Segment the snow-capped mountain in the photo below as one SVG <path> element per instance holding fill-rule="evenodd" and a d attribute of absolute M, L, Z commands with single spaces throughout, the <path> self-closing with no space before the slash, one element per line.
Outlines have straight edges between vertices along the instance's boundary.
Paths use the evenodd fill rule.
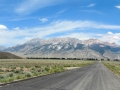
<path fill-rule="evenodd" d="M 31 39 L 31 40 L 26 42 L 26 44 L 36 44 L 41 42 L 42 40 L 38 38 L 33 38 L 35 39 Z"/>
<path fill-rule="evenodd" d="M 72 38 L 54 38 L 46 40 L 38 39 L 40 38 L 36 38 L 34 39 L 33 39 L 21 45 L 19 45 L 7 48 L 7 49 L 4 50 L 10 52 L 12 52 L 13 53 L 22 55 L 28 57 L 28 56 L 35 57 L 66 57 L 71 58 L 69 57 L 80 58 L 113 58 L 111 59 L 117 58 L 117 60 L 120 56 L 120 46 L 114 43 L 104 42 L 97 39 L 91 39 L 82 41 L 78 39 Z"/>
<path fill-rule="evenodd" d="M 95 44 L 101 44 L 105 43 L 97 39 L 91 39 L 93 38 L 86 40 L 83 41 L 83 43 L 84 45 L 89 46 Z"/>

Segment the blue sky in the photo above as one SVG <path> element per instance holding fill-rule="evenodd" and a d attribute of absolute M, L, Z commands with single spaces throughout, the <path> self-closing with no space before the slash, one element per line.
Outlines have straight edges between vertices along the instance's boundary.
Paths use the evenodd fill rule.
<path fill-rule="evenodd" d="M 38 37 L 42 39 L 46 39 L 58 37 L 66 37 L 77 38 L 81 40 L 83 40 L 91 38 L 96 38 L 104 41 L 115 42 L 119 44 L 120 44 L 120 0 L 0 0 L 0 45 L 3 46 L 12 46 L 17 44 L 21 44 L 33 38 L 37 38 Z"/>

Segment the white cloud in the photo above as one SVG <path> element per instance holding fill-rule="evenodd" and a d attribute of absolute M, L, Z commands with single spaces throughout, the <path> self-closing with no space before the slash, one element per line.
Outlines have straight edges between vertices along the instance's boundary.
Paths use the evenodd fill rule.
<path fill-rule="evenodd" d="M 108 34 L 112 35 L 113 33 L 112 32 L 108 32 Z"/>
<path fill-rule="evenodd" d="M 62 10 L 57 13 L 58 14 L 60 14 L 65 12 L 67 10 Z"/>
<path fill-rule="evenodd" d="M 8 28 L 4 25 L 0 25 L 0 30 L 6 30 Z"/>
<path fill-rule="evenodd" d="M 67 37 L 76 38 L 82 40 L 86 40 L 92 38 L 98 39 L 102 41 L 107 42 L 114 43 L 115 41 L 116 44 L 120 44 L 120 33 L 111 33 L 113 32 L 109 33 L 109 32 L 105 34 L 101 34 L 91 33 L 85 33 L 79 32 L 81 33 L 75 33 L 67 34 L 59 37 Z"/>
<path fill-rule="evenodd" d="M 19 30 L 21 28 L 17 27 L 12 29 L 16 30 Z"/>
<path fill-rule="evenodd" d="M 47 22 L 49 20 L 46 18 L 40 18 L 38 19 L 42 22 Z"/>
<path fill-rule="evenodd" d="M 22 18 L 18 17 L 20 18 L 14 18 L 9 21 L 20 21 L 30 19 L 35 19 L 35 17 L 28 17 Z"/>
<path fill-rule="evenodd" d="M 26 0 L 20 4 L 15 10 L 15 12 L 21 15 L 26 15 L 31 14 L 31 13 L 36 11 L 37 10 L 45 7 L 54 5 L 59 4 L 65 1 L 66 0 Z"/>
<path fill-rule="evenodd" d="M 78 10 L 80 11 L 90 13 L 102 14 L 105 14 L 101 12 L 96 10 Z"/>
<path fill-rule="evenodd" d="M 116 35 L 112 38 L 116 39 L 120 39 L 120 36 L 116 36 Z"/>
<path fill-rule="evenodd" d="M 116 6 L 115 7 L 119 9 L 120 9 L 120 5 Z"/>
<path fill-rule="evenodd" d="M 75 33 L 67 34 L 59 37 L 67 37 L 76 38 L 80 40 L 86 40 L 91 38 L 95 38 L 96 35 L 91 33 L 85 33 L 81 32 L 79 33 Z"/>
<path fill-rule="evenodd" d="M 97 4 L 91 4 L 86 7 L 93 7 Z"/>
<path fill-rule="evenodd" d="M 118 44 L 120 44 L 120 33 L 115 33 L 109 32 L 106 34 L 102 34 L 100 38 L 102 41 L 107 41 L 113 43 L 114 42 Z"/>
<path fill-rule="evenodd" d="M 0 45 L 13 45 L 23 43 L 29 39 L 37 37 L 41 38 L 45 38 L 50 35 L 53 34 L 58 33 L 62 33 L 66 34 L 66 36 L 74 37 L 77 38 L 77 36 L 80 40 L 80 38 L 85 39 L 95 37 L 95 35 L 101 37 L 101 39 L 108 41 L 106 40 L 108 40 L 112 42 L 113 42 L 113 41 L 118 43 L 120 37 L 120 33 L 117 33 L 115 34 L 111 32 L 107 32 L 109 33 L 102 35 L 104 34 L 91 34 L 89 33 L 90 31 L 88 30 L 97 30 L 101 29 L 108 30 L 120 30 L 120 26 L 116 25 L 112 25 L 102 24 L 90 21 L 70 21 L 64 20 L 66 21 L 58 21 L 52 22 L 49 24 L 45 26 L 40 27 L 42 26 L 40 26 L 31 28 L 22 28 L 24 29 L 16 28 L 19 30 L 12 29 L 14 30 L 9 30 L 6 28 L 8 27 L 4 28 L 8 30 L 2 30 L 2 32 L 0 29 Z M 84 30 L 88 31 L 88 33 L 84 33 L 82 33 L 76 34 L 76 30 L 77 28 L 77 33 L 79 29 L 79 33 L 80 32 Z M 73 33 L 69 34 L 69 35 L 64 32 L 68 32 L 68 34 L 71 30 Z"/>

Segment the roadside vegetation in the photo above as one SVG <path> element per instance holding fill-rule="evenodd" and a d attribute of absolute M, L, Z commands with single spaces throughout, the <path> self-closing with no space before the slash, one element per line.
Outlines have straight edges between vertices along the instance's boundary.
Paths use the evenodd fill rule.
<path fill-rule="evenodd" d="M 103 61 L 103 64 L 109 69 L 120 77 L 120 61 Z"/>
<path fill-rule="evenodd" d="M 7 59 L 9 60 L 0 60 L 0 83 L 5 83 L 12 82 L 16 80 L 21 80 L 34 77 L 39 76 L 55 73 L 60 72 L 66 70 L 66 68 L 71 67 L 83 67 L 94 63 L 96 61 L 91 61 L 75 60 L 35 60 L 29 59 L 31 60 L 23 59 L 13 60 Z"/>

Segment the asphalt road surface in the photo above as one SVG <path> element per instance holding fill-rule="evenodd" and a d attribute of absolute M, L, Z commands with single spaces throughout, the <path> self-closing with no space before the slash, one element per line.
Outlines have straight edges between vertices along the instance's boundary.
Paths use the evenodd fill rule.
<path fill-rule="evenodd" d="M 30 80 L 22 81 L 15 83 L 14 83 L 0 87 L 0 90 L 120 90 L 120 78 L 119 78 L 110 71 L 109 71 L 100 61 L 92 65 L 87 66 L 87 67 L 71 70 L 66 71 L 61 73 L 54 74 L 41 77 L 38 77 Z"/>

